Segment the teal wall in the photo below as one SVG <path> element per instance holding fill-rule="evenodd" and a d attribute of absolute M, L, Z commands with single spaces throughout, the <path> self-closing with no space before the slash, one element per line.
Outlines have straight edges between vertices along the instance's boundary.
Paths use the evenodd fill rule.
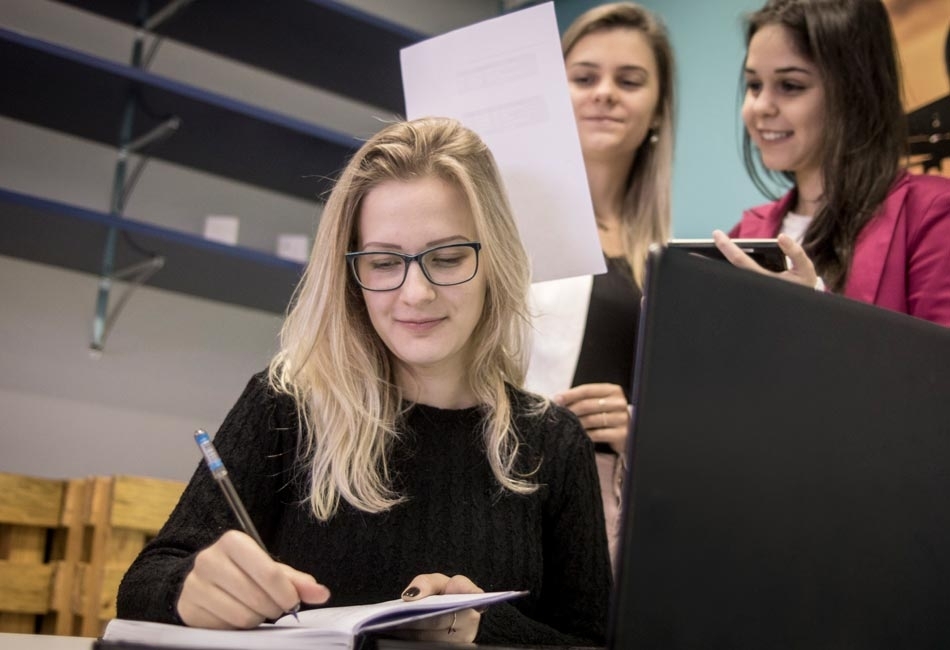
<path fill-rule="evenodd" d="M 763 0 L 639 0 L 641 4 L 662 18 L 669 31 L 677 63 L 677 123 L 673 191 L 674 237 L 708 237 L 713 228 L 727 229 L 737 222 L 743 209 L 766 201 L 749 180 L 741 161 L 741 123 L 739 119 L 739 81 L 744 48 L 742 30 L 742 15 L 761 6 Z M 554 0 L 559 27 L 563 31 L 583 10 L 601 3 L 591 0 Z"/>

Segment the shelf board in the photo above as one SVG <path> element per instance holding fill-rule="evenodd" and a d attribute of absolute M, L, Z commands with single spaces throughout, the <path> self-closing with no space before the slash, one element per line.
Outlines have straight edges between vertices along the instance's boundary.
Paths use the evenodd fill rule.
<path fill-rule="evenodd" d="M 279 2 L 256 0 L 197 0 L 183 8 L 153 31 L 157 34 L 345 96 L 350 97 L 401 115 L 405 115 L 399 56 L 400 49 L 424 39 L 426 35 L 332 0 L 283 0 Z M 140 4 L 129 0 L 59 0 L 66 4 L 135 26 Z M 170 0 L 152 0 L 147 4 L 152 16 L 169 4 Z"/>
<path fill-rule="evenodd" d="M 109 228 L 114 227 L 132 239 L 136 247 L 165 256 L 165 265 L 147 283 L 151 286 L 203 298 L 281 314 L 285 312 L 304 265 L 255 250 L 216 243 L 198 236 L 38 197 L 0 188 L 0 254 L 96 275 L 100 273 L 104 243 Z M 117 270 L 146 259 L 124 236 L 119 236 L 115 264 Z"/>
<path fill-rule="evenodd" d="M 13 63 L 4 67 L 0 114 L 111 146 L 117 146 L 122 115 L 130 93 L 135 93 L 147 109 L 136 112 L 134 138 L 147 132 L 173 114 L 182 120 L 178 131 L 166 139 L 150 144 L 141 153 L 308 200 L 317 201 L 332 185 L 333 180 L 360 143 L 356 139 L 306 122 L 215 94 L 144 71 L 0 28 L 0 59 Z"/>

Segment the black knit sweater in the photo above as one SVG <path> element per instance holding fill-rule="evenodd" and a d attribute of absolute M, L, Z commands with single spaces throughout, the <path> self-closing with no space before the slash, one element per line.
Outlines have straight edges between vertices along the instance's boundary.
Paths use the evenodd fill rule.
<path fill-rule="evenodd" d="M 487 643 L 563 644 L 603 644 L 611 579 L 598 482 L 591 443 L 574 415 L 556 406 L 539 416 L 527 414 L 527 395 L 511 390 L 519 441 L 519 468 L 537 468 L 538 492 L 523 497 L 501 490 L 488 465 L 480 435 L 482 409 L 445 410 L 423 405 L 413 406 L 389 457 L 396 490 L 409 499 L 378 515 L 358 511 L 344 502 L 329 522 L 318 522 L 308 510 L 306 478 L 295 464 L 297 422 L 293 401 L 270 390 L 263 375 L 254 376 L 215 437 L 216 447 L 268 550 L 280 561 L 313 575 L 333 593 L 328 605 L 339 606 L 396 599 L 415 575 L 434 572 L 465 575 L 484 590 L 530 590 L 525 598 L 493 606 L 482 616 L 477 641 Z M 180 623 L 175 606 L 185 577 L 193 565 L 195 554 L 237 524 L 208 470 L 200 465 L 167 523 L 129 569 L 119 589 L 118 617 Z"/>

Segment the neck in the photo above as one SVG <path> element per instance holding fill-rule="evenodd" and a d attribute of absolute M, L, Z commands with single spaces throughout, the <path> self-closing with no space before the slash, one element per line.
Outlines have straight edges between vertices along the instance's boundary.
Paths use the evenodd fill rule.
<path fill-rule="evenodd" d="M 622 212 L 627 180 L 629 176 L 632 160 L 620 165 L 616 159 L 606 160 L 595 160 L 585 159 L 585 164 L 592 203 L 599 227 L 603 231 L 617 230 L 622 219 Z"/>
<path fill-rule="evenodd" d="M 823 188 L 821 173 L 816 171 L 808 174 L 801 173 L 796 175 L 796 203 L 794 207 L 794 211 L 799 214 L 810 216 L 814 216 L 820 208 L 824 205 Z"/>
<path fill-rule="evenodd" d="M 623 257 L 625 253 L 622 226 L 624 197 L 626 193 L 626 183 L 629 176 L 632 159 L 627 160 L 613 159 L 585 159 L 585 164 L 592 203 L 598 227 L 598 233 L 603 253 L 609 257 Z"/>
<path fill-rule="evenodd" d="M 463 370 L 449 372 L 436 368 L 409 368 L 399 364 L 397 368 L 397 382 L 405 399 L 411 402 L 424 404 L 443 409 L 460 409 L 475 406 L 478 402 Z"/>

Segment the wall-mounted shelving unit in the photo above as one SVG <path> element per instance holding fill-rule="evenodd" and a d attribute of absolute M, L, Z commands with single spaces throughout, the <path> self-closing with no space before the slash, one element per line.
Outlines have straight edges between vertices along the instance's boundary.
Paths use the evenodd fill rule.
<path fill-rule="evenodd" d="M 317 202 L 360 142 L 353 136 L 152 73 L 137 65 L 119 63 L 0 27 L 0 59 L 16 63 L 4 69 L 0 91 L 0 115 L 109 146 L 123 147 L 171 118 L 179 123 L 173 134 L 137 148 L 133 153 L 214 174 L 292 197 Z M 125 24 L 141 27 L 150 35 L 170 39 L 383 109 L 383 113 L 403 113 L 398 50 L 425 36 L 336 2 L 324 0 L 139 0 L 57 0 L 61 3 Z M 303 266 L 267 253 L 214 243 L 201 237 L 135 220 L 122 213 L 123 201 L 109 214 L 0 187 L 0 253 L 101 275 L 108 287 L 111 268 L 140 262 L 145 249 L 165 259 L 163 265 L 148 284 L 196 296 L 279 313 L 285 310 Z M 136 107 L 132 132 L 124 142 L 119 131 L 131 99 Z M 109 238 L 116 242 L 113 258 L 102 252 Z"/>
<path fill-rule="evenodd" d="M 317 200 L 350 153 L 360 144 L 354 138 L 290 117 L 199 89 L 129 66 L 102 59 L 0 28 L 0 59 L 18 62 L 3 74 L 4 84 L 0 99 L 0 114 L 114 147 L 128 95 L 133 92 L 152 114 L 136 114 L 136 133 L 146 132 L 171 115 L 179 117 L 182 123 L 173 136 L 143 148 L 138 153 L 309 200 Z"/>
<path fill-rule="evenodd" d="M 160 251 L 165 260 L 163 270 L 152 277 L 149 285 L 185 294 L 278 313 L 285 309 L 302 269 L 300 264 L 245 247 L 225 245 L 186 233 L 26 194 L 0 189 L 0 211 L 4 233 L 0 240 L 0 254 L 98 275 L 101 268 L 103 243 L 110 227 L 132 235 L 137 245 L 147 250 Z M 119 238 L 116 254 L 116 267 L 127 267 L 143 259 L 123 238 Z"/>
<path fill-rule="evenodd" d="M 194 0 L 153 30 L 157 34 L 320 88 L 401 114 L 404 110 L 399 54 L 401 48 L 423 39 L 426 35 L 389 22 L 332 0 Z M 63 3 L 131 25 L 136 25 L 138 6 L 133 0 L 58 0 Z M 174 4 L 174 0 L 150 0 L 149 11 L 155 16 Z"/>

